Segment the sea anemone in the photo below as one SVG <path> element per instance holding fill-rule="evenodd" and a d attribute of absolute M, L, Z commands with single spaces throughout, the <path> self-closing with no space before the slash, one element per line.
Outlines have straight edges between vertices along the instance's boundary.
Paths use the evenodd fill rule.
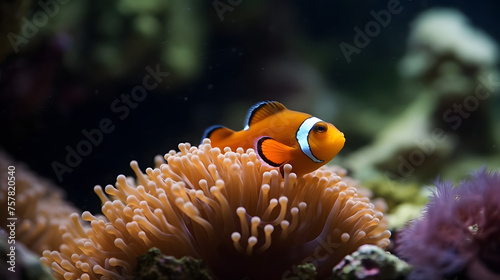
<path fill-rule="evenodd" d="M 410 279 L 455 279 L 454 277 L 461 279 L 500 279 L 500 173 L 488 174 L 484 169 L 472 175 L 470 181 L 462 181 L 456 189 L 451 182 L 436 183 L 437 190 L 427 206 L 422 218 L 414 221 L 402 231 L 401 236 L 397 243 L 396 251 L 402 258 L 407 260 L 414 268 L 411 273 Z"/>
<path fill-rule="evenodd" d="M 0 151 L 0 192 L 0 205 L 4 205 L 7 210 L 8 194 L 12 192 L 15 204 L 11 206 L 14 211 L 10 217 L 10 211 L 0 210 L 0 227 L 7 229 L 7 223 L 12 222 L 6 218 L 18 217 L 15 221 L 16 227 L 15 241 L 24 244 L 27 248 L 40 255 L 44 250 L 57 250 L 63 241 L 59 234 L 59 227 L 62 225 L 68 225 L 72 223 L 69 217 L 70 214 L 79 210 L 64 200 L 65 193 L 51 182 L 38 176 L 23 164 L 15 161 L 4 152 Z M 14 180 L 8 180 L 9 170 L 11 170 Z M 9 181 L 15 182 L 15 185 L 8 185 Z M 13 169 L 7 169 L 11 165 Z"/>
<path fill-rule="evenodd" d="M 130 163 L 138 179 L 118 175 L 116 186 L 95 187 L 95 191 L 103 203 L 102 210 L 103 216 L 95 216 L 85 211 L 80 217 L 91 224 L 86 227 L 75 213 L 71 216 L 74 222 L 71 227 L 60 227 L 65 242 L 58 251 L 43 251 L 42 262 L 52 268 L 54 276 L 60 279 L 95 279 L 104 278 L 123 279 L 134 274 L 137 258 L 156 246 L 165 254 L 176 257 L 189 256 L 202 259 L 218 279 L 240 279 L 246 276 L 256 279 L 276 279 L 293 274 L 293 266 L 301 263 L 312 262 L 320 275 L 326 276 L 337 262 L 363 244 L 374 244 L 384 248 L 389 244 L 390 233 L 382 222 L 383 215 L 369 200 L 346 182 L 352 183 L 341 168 L 334 168 L 336 173 L 326 167 L 299 178 L 293 173 L 290 164 L 284 167 L 283 175 L 276 169 L 269 169 L 261 163 L 252 149 L 245 151 L 240 148 L 234 152 L 227 148 L 223 152 L 218 148 L 212 148 L 209 139 L 205 140 L 199 147 L 191 147 L 188 143 L 179 145 L 180 152 L 171 151 L 165 155 L 165 161 L 156 168 L 147 168 L 144 175 L 135 161 Z"/>

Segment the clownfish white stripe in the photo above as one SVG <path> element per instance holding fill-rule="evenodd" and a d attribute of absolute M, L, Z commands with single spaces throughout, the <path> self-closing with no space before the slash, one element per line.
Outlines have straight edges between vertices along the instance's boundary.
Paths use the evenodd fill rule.
<path fill-rule="evenodd" d="M 308 140 L 310 131 L 311 131 L 316 123 L 321 122 L 322 122 L 322 120 L 316 117 L 311 117 L 309 118 L 308 118 L 302 123 L 297 131 L 296 135 L 296 139 L 303 153 L 309 157 L 313 162 L 318 163 L 320 163 L 324 161 L 320 160 L 313 155 Z"/>

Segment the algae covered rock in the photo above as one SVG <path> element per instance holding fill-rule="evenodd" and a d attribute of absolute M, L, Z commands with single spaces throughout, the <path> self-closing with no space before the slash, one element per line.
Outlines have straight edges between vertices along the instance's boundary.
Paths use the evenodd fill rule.
<path fill-rule="evenodd" d="M 282 277 L 282 279 L 287 280 L 315 280 L 317 275 L 316 267 L 311 263 L 304 263 L 306 264 L 301 264 L 293 267 L 293 276 L 289 276 L 285 278 L 285 276 Z"/>
<path fill-rule="evenodd" d="M 150 279 L 161 280 L 185 280 L 189 279 L 198 280 L 209 280 L 213 279 L 210 274 L 203 261 L 187 256 L 177 259 L 171 256 L 163 255 L 158 248 L 152 248 L 145 254 L 138 258 L 138 265 L 136 271 L 135 280 L 146 280 Z"/>
<path fill-rule="evenodd" d="M 345 257 L 338 265 L 334 267 L 333 272 L 332 279 L 337 280 L 356 280 L 360 279 L 381 280 L 390 280 L 405 279 L 405 276 L 410 272 L 410 266 L 400 259 L 376 246 L 370 245 L 363 245 L 355 252 Z"/>

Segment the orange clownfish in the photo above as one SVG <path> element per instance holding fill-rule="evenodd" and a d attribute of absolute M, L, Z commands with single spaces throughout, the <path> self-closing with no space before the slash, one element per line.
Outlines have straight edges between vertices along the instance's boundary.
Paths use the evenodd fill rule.
<path fill-rule="evenodd" d="M 220 125 L 212 126 L 206 129 L 202 139 L 210 138 L 212 147 L 224 148 L 229 146 L 234 152 L 239 146 L 246 150 L 250 148 L 254 149 L 261 160 L 268 165 L 274 167 L 281 167 L 286 163 L 291 164 L 293 172 L 299 175 L 311 172 L 324 165 L 334 158 L 343 147 L 345 142 L 344 134 L 337 129 L 334 125 L 305 113 L 289 110 L 281 103 L 274 101 L 266 101 L 258 103 L 251 107 L 247 115 L 244 129 L 240 131 L 235 131 Z"/>

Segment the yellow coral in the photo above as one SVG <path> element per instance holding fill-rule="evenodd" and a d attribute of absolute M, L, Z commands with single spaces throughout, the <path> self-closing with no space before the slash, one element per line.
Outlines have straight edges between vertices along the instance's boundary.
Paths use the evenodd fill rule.
<path fill-rule="evenodd" d="M 138 179 L 118 176 L 115 187 L 107 185 L 104 193 L 100 185 L 94 188 L 103 203 L 102 210 L 104 216 L 94 216 L 87 211 L 82 214 L 83 220 L 90 222 L 90 228 L 81 224 L 76 214 L 72 216 L 74 222 L 73 227 L 61 227 L 65 244 L 57 251 L 45 251 L 41 259 L 44 264 L 52 267 L 54 275 L 60 279 L 98 279 L 104 276 L 116 279 L 122 279 L 134 274 L 136 258 L 152 247 L 157 247 L 165 254 L 179 257 L 187 255 L 203 259 L 219 279 L 235 279 L 247 276 L 263 279 L 276 279 L 289 273 L 287 269 L 304 261 L 314 263 L 320 274 L 326 275 L 345 255 L 354 252 L 361 244 L 374 244 L 385 248 L 389 243 L 390 233 L 381 222 L 383 214 L 375 209 L 369 199 L 343 181 L 344 170 L 337 168 L 337 174 L 326 167 L 299 178 L 292 172 L 290 164 L 285 166 L 283 176 L 275 169 L 270 170 L 261 164 L 253 150 L 244 151 L 240 148 L 235 152 L 211 147 L 208 139 L 198 147 L 192 147 L 188 144 L 179 144 L 179 152 L 171 151 L 165 155 L 166 162 L 153 169 L 148 167 L 145 174 L 141 172 L 135 160 L 130 164 Z"/>

